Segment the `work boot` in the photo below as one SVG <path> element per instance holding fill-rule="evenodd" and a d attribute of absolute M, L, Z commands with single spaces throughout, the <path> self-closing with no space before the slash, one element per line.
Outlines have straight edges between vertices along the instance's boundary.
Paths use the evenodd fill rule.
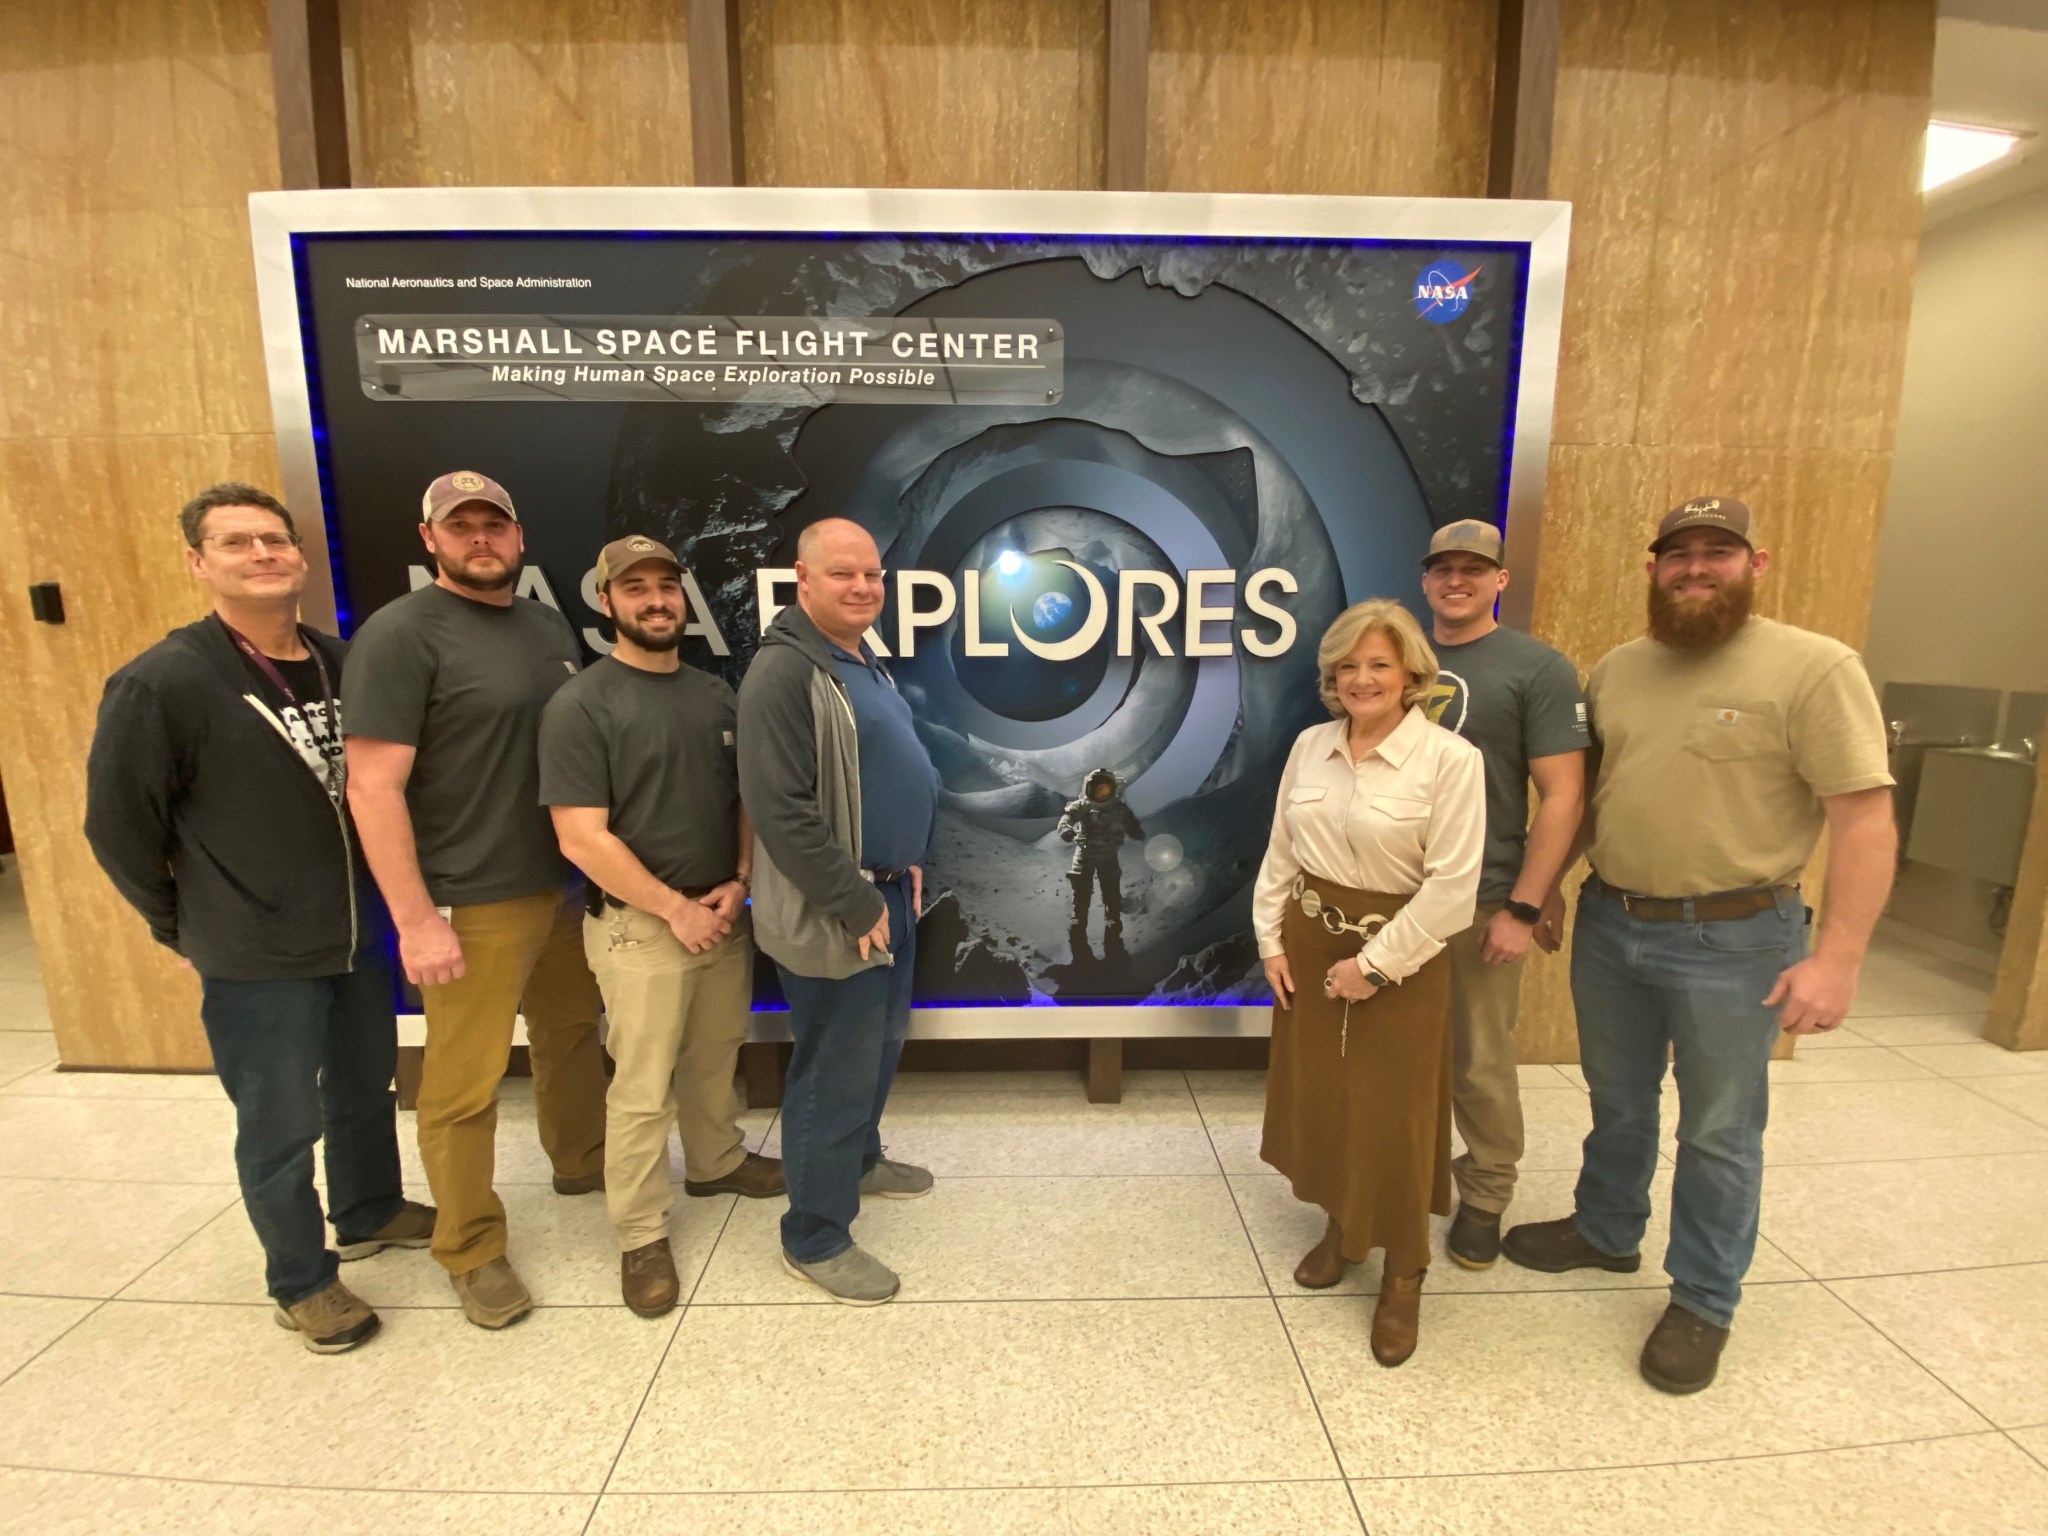
<path fill-rule="evenodd" d="M 621 1254 L 621 1289 L 624 1302 L 638 1316 L 657 1319 L 674 1308 L 679 1298 L 679 1281 L 669 1240 L 665 1237 Z"/>
<path fill-rule="evenodd" d="M 1341 1229 L 1333 1217 L 1328 1222 L 1324 1236 L 1297 1265 L 1294 1274 L 1295 1284 L 1308 1289 L 1323 1289 L 1335 1286 L 1342 1280 L 1349 1266 L 1341 1252 Z"/>
<path fill-rule="evenodd" d="M 1497 1262 L 1501 1249 L 1501 1213 L 1481 1211 L 1461 1201 L 1446 1239 L 1447 1250 L 1455 1262 L 1468 1269 L 1483 1270 L 1491 1267 Z"/>
<path fill-rule="evenodd" d="M 890 1300 L 900 1289 L 900 1279 L 877 1259 L 856 1245 L 828 1259 L 804 1264 L 783 1251 L 782 1262 L 788 1273 L 816 1284 L 837 1302 L 855 1306 L 877 1306 Z"/>
<path fill-rule="evenodd" d="M 690 1197 L 708 1197 L 730 1193 L 746 1198 L 766 1198 L 785 1194 L 787 1189 L 781 1160 L 749 1152 L 732 1170 L 716 1179 L 704 1181 L 684 1180 L 684 1192 Z"/>
<path fill-rule="evenodd" d="M 1640 1358 L 1640 1374 L 1655 1388 L 1671 1395 L 1686 1395 L 1702 1390 L 1713 1382 L 1730 1330 L 1713 1324 L 1675 1302 L 1670 1304 L 1648 1337 Z"/>
<path fill-rule="evenodd" d="M 557 1174 L 552 1177 L 552 1186 L 555 1193 L 566 1196 L 574 1196 L 603 1191 L 605 1187 L 605 1173 L 601 1169 L 596 1173 L 574 1177 L 567 1177 Z"/>
<path fill-rule="evenodd" d="M 534 1306 L 531 1296 L 506 1259 L 501 1256 L 472 1271 L 449 1277 L 466 1317 L 474 1325 L 491 1330 L 504 1329 L 529 1314 Z"/>
<path fill-rule="evenodd" d="M 1576 1229 L 1575 1218 L 1567 1217 L 1545 1222 L 1521 1224 L 1507 1233 L 1501 1245 L 1508 1258 L 1523 1267 L 1555 1274 L 1590 1267 L 1616 1273 L 1634 1273 L 1640 1269 L 1641 1254 L 1621 1256 L 1609 1254 L 1591 1244 Z"/>
<path fill-rule="evenodd" d="M 1373 1356 L 1384 1367 L 1398 1367 L 1411 1357 L 1417 1346 L 1419 1334 L 1419 1305 L 1423 1282 L 1427 1272 L 1425 1268 L 1407 1276 L 1385 1275 L 1373 1318 L 1370 1342 Z"/>
<path fill-rule="evenodd" d="M 372 1337 L 381 1327 L 380 1317 L 337 1279 L 319 1291 L 288 1307 L 277 1303 L 273 1316 L 278 1326 L 298 1333 L 306 1350 L 327 1356 L 352 1350 Z"/>
<path fill-rule="evenodd" d="M 862 1176 L 858 1187 L 861 1195 L 898 1199 L 918 1198 L 931 1193 L 935 1179 L 928 1169 L 882 1157 Z"/>
<path fill-rule="evenodd" d="M 415 1249 L 428 1247 L 432 1240 L 437 1214 L 435 1208 L 407 1200 L 399 1212 L 373 1233 L 361 1237 L 336 1231 L 337 1256 L 344 1262 L 368 1257 L 388 1247 Z"/>

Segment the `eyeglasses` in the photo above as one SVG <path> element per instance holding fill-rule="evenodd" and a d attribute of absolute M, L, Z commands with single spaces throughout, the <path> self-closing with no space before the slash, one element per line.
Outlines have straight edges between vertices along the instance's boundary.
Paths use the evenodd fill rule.
<path fill-rule="evenodd" d="M 204 541 L 218 550 L 232 554 L 247 554 L 253 547 L 259 545 L 268 553 L 279 554 L 301 545 L 301 539 L 296 534 L 283 532 L 264 532 L 260 533 L 233 533 L 208 538 Z"/>

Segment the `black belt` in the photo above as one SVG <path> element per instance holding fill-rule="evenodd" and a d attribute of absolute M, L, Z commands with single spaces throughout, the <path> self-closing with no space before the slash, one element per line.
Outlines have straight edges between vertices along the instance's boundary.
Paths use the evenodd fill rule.
<path fill-rule="evenodd" d="M 878 886 L 896 883 L 905 878 L 909 872 L 908 868 L 884 869 L 862 867 L 861 872 L 862 878 Z"/>
<path fill-rule="evenodd" d="M 593 883 L 587 883 L 585 897 L 586 912 L 592 916 L 599 916 L 606 909 L 616 910 L 625 908 L 630 904 L 604 891 Z M 697 900 L 718 888 L 716 884 L 678 888 L 679 894 L 690 900 Z"/>
<path fill-rule="evenodd" d="M 1653 922 L 1705 922 L 1737 920 L 1777 908 L 1781 894 L 1797 896 L 1797 886 L 1778 886 L 1713 893 L 1690 898 L 1663 898 L 1646 896 L 1617 889 L 1595 876 L 1586 881 L 1586 889 L 1622 904 L 1631 917 Z"/>

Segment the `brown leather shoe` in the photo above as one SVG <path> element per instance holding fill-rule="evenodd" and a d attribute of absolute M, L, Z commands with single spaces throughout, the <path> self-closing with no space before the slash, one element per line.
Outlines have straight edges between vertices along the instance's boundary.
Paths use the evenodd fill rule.
<path fill-rule="evenodd" d="M 1501 1245 L 1508 1258 L 1519 1266 L 1553 1274 L 1584 1268 L 1594 1268 L 1617 1273 L 1634 1273 L 1640 1269 L 1641 1254 L 1617 1256 L 1598 1249 L 1579 1234 L 1573 1216 L 1545 1222 L 1522 1224 L 1508 1231 Z"/>
<path fill-rule="evenodd" d="M 1329 1219 L 1324 1237 L 1299 1263 L 1294 1272 L 1294 1279 L 1298 1286 L 1309 1289 L 1322 1289 L 1335 1286 L 1342 1280 L 1349 1266 L 1341 1252 L 1341 1231 L 1335 1219 Z"/>
<path fill-rule="evenodd" d="M 690 1197 L 709 1197 L 729 1193 L 752 1199 L 768 1198 L 785 1194 L 787 1189 L 781 1160 L 749 1152 L 734 1169 L 717 1179 L 700 1182 L 684 1179 L 684 1192 Z"/>
<path fill-rule="evenodd" d="M 1698 1392 L 1713 1383 L 1730 1330 L 1714 1325 L 1675 1302 L 1669 1305 L 1646 1341 L 1640 1360 L 1640 1371 L 1646 1381 L 1659 1390 L 1676 1396 Z"/>
<path fill-rule="evenodd" d="M 605 1173 L 600 1170 L 594 1174 L 572 1177 L 557 1174 L 552 1177 L 552 1186 L 555 1193 L 566 1196 L 574 1196 L 603 1191 L 605 1187 Z"/>
<path fill-rule="evenodd" d="M 624 1302 L 637 1315 L 648 1318 L 661 1317 L 676 1306 L 679 1296 L 679 1280 L 668 1239 L 663 1238 L 621 1254 L 621 1289 Z"/>
<path fill-rule="evenodd" d="M 1427 1268 L 1408 1276 L 1385 1275 L 1373 1318 L 1370 1339 L 1373 1356 L 1384 1367 L 1398 1367 L 1411 1357 L 1417 1346 L 1419 1335 L 1419 1306 Z"/>

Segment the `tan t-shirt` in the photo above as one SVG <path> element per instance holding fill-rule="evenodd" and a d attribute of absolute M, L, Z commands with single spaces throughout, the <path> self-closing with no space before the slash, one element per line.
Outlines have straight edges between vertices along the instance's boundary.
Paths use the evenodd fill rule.
<path fill-rule="evenodd" d="M 1825 823 L 1820 798 L 1892 784 L 1879 706 L 1859 656 L 1833 638 L 1755 617 L 1730 640 L 1705 652 L 1684 652 L 1643 637 L 1615 649 L 1595 666 L 1586 689 L 1599 761 L 1592 805 L 1596 823 L 1589 863 L 1605 882 L 1630 892 L 1671 898 L 1797 882 Z"/>

